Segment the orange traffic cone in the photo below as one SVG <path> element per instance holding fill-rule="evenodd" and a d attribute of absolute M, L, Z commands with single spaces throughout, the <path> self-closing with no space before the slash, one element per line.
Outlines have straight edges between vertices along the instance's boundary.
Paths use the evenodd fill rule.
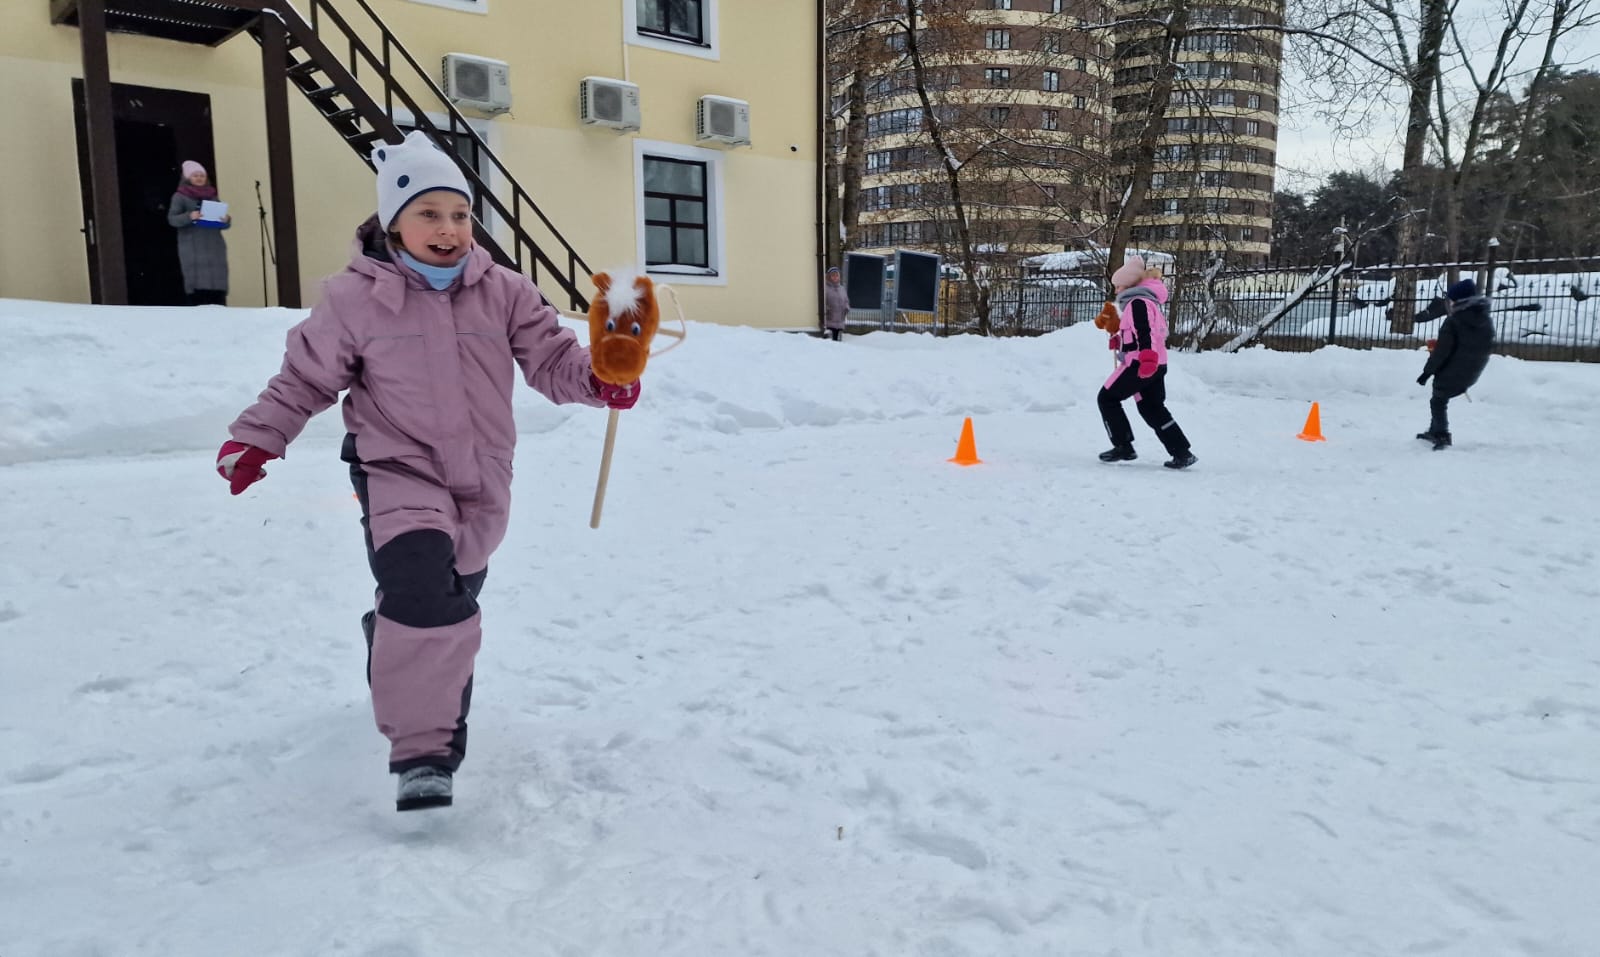
<path fill-rule="evenodd" d="M 982 464 L 976 452 L 973 424 L 971 417 L 966 417 L 961 432 L 955 457 L 946 460 L 963 466 Z"/>
<path fill-rule="evenodd" d="M 1297 438 L 1304 441 L 1313 442 L 1326 441 L 1320 430 L 1320 412 L 1318 403 L 1313 402 L 1302 432 L 1298 434 Z"/>

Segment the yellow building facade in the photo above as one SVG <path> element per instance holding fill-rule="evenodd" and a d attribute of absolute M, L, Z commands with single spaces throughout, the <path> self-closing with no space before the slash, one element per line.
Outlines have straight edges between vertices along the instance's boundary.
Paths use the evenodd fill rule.
<path fill-rule="evenodd" d="M 778 328 L 815 327 L 821 265 L 819 3 L 707 0 L 687 5 L 647 0 L 367 0 L 331 0 L 331 8 L 380 49 L 382 32 L 367 25 L 369 10 L 439 85 L 447 53 L 504 62 L 509 75 L 509 111 L 462 110 L 480 135 L 561 235 L 593 270 L 642 266 L 677 289 L 687 315 L 695 320 Z M 0 120 L 13 138 L 0 191 L 8 217 L 29 227 L 0 232 L 0 296 L 88 303 L 95 297 L 85 239 L 91 222 L 81 147 L 83 107 L 73 97 L 85 69 L 79 28 L 54 22 L 73 0 L 6 0 L 0 14 L 0 82 L 13 93 L 0 99 Z M 243 32 L 215 46 L 113 32 L 108 41 L 110 76 L 122 105 L 137 111 L 170 92 L 208 117 L 213 178 L 233 218 L 227 239 L 231 306 L 277 305 L 274 266 L 264 266 L 260 208 L 272 211 L 262 48 Z M 316 302 L 320 280 L 346 263 L 354 227 L 376 208 L 373 173 L 306 96 L 292 84 L 288 92 L 301 296 L 306 305 Z M 580 90 L 586 76 L 614 89 L 638 88 L 637 130 L 583 122 Z M 140 162 L 177 166 L 183 159 L 162 122 L 118 126 L 118 167 Z M 173 236 L 150 221 L 178 183 L 174 175 L 163 196 L 120 198 L 131 257 Z M 744 104 L 738 129 L 748 130 L 749 145 L 700 137 L 702 96 Z M 443 107 L 397 67 L 393 73 L 435 122 L 444 122 Z M 485 222 L 497 239 L 506 238 L 506 225 L 491 211 Z M 541 275 L 539 283 L 551 300 L 564 307 L 559 291 Z M 404 126 L 413 111 L 395 104 L 385 108 Z M 504 177 L 484 161 L 478 168 L 490 181 Z M 342 59 L 348 53 L 330 39 L 327 46 Z M 320 36 L 331 36 L 325 12 Z"/>

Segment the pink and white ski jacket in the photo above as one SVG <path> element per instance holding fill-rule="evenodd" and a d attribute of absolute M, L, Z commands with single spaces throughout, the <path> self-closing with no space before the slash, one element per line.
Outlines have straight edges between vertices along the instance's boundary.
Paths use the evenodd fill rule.
<path fill-rule="evenodd" d="M 1118 348 L 1120 359 L 1119 364 L 1104 384 L 1107 388 L 1126 370 L 1137 363 L 1139 353 L 1147 350 L 1156 352 L 1159 365 L 1166 366 L 1168 325 L 1163 308 L 1168 300 L 1169 293 L 1163 281 L 1157 278 L 1149 278 L 1117 294 L 1115 301 L 1119 310 Z"/>

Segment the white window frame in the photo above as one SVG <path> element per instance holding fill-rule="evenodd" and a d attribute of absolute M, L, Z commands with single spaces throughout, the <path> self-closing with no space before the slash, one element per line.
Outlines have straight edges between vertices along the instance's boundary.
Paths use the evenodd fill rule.
<path fill-rule="evenodd" d="M 488 14 L 488 0 L 410 0 L 410 2 L 435 6 L 459 11 L 484 15 Z"/>
<path fill-rule="evenodd" d="M 716 61 L 720 59 L 719 0 L 702 0 L 702 12 L 706 45 L 702 46 L 641 34 L 638 27 L 637 0 L 622 0 L 625 44 Z"/>
<path fill-rule="evenodd" d="M 467 125 L 483 140 L 489 151 L 498 156 L 500 152 L 497 126 L 489 120 L 467 117 Z M 484 229 L 499 240 L 507 239 L 499 231 L 500 222 L 492 204 L 485 200 L 483 223 Z M 391 120 L 397 125 L 408 129 L 417 127 L 416 117 L 410 110 L 396 106 L 390 113 Z M 498 186 L 495 163 L 489 162 L 477 171 L 487 187 L 491 192 Z M 439 129 L 449 131 L 450 121 L 448 114 L 424 110 L 425 117 Z"/>
<path fill-rule="evenodd" d="M 634 180 L 636 251 L 636 262 L 642 265 L 647 261 L 643 165 L 646 155 L 705 163 L 707 172 L 708 227 L 707 231 L 709 271 L 695 267 L 660 265 L 645 267 L 647 275 L 669 277 L 672 284 L 687 285 L 728 286 L 725 228 L 724 169 L 725 154 L 721 151 L 662 141 L 637 139 L 633 140 L 634 152 Z"/>

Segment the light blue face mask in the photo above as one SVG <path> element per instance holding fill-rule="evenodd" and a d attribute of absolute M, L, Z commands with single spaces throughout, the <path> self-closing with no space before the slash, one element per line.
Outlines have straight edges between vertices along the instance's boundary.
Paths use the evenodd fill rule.
<path fill-rule="evenodd" d="M 467 261 L 465 256 L 453 266 L 438 266 L 422 263 L 403 249 L 398 249 L 399 254 L 403 262 L 423 277 L 434 290 L 442 290 L 451 285 L 464 271 Z"/>

